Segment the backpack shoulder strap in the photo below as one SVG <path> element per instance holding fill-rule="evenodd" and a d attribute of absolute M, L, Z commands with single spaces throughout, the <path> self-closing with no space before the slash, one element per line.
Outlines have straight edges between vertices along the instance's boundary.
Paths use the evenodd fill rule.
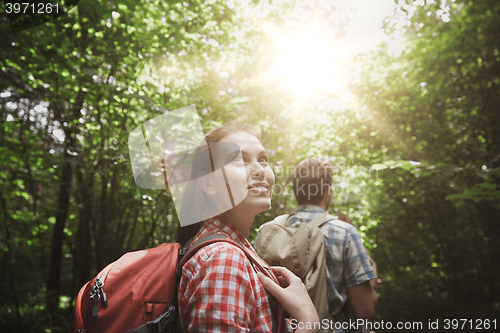
<path fill-rule="evenodd" d="M 170 305 L 165 313 L 164 313 L 154 320 L 146 323 L 140 326 L 126 332 L 127 333 L 151 333 L 164 332 L 167 328 L 169 324 L 173 321 L 176 314 L 176 306 Z M 169 332 L 168 330 L 165 332 Z M 76 333 L 80 333 L 79 331 Z"/>
<path fill-rule="evenodd" d="M 277 217 L 271 222 L 273 222 L 280 225 L 284 227 L 288 227 L 287 221 L 293 216 L 299 219 L 303 222 L 305 221 L 303 217 L 300 214 L 296 213 L 293 213 L 289 214 L 285 214 Z"/>
<path fill-rule="evenodd" d="M 178 268 L 181 269 L 188 260 L 199 250 L 205 246 L 217 242 L 224 241 L 232 243 L 239 245 L 228 237 L 220 234 L 212 234 L 202 237 L 192 244 L 193 245 L 188 246 L 192 241 L 188 241 L 185 247 L 181 248 L 179 251 L 179 261 Z"/>
<path fill-rule="evenodd" d="M 285 214 L 280 216 L 279 216 L 274 219 L 273 222 L 279 225 L 285 226 L 286 228 L 288 219 L 290 216 L 290 214 Z"/>
<path fill-rule="evenodd" d="M 308 224 L 311 226 L 315 226 L 319 228 L 324 224 L 329 221 L 337 219 L 337 217 L 335 216 L 330 215 L 327 213 L 321 213 L 323 214 L 319 214 L 312 219 Z"/>

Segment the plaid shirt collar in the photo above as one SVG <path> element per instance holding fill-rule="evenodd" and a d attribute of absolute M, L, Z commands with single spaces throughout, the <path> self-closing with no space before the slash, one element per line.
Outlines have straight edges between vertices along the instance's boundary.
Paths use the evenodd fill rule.
<path fill-rule="evenodd" d="M 296 213 L 300 213 L 304 212 L 309 213 L 325 213 L 325 210 L 319 206 L 315 205 L 299 205 L 299 207 L 293 212 Z"/>
<path fill-rule="evenodd" d="M 227 219 L 220 215 L 204 221 L 202 226 L 196 235 L 192 243 L 196 241 L 202 237 L 206 236 L 210 234 L 220 234 L 225 235 L 231 238 L 243 246 L 250 249 L 254 250 L 248 241 Z"/>
<path fill-rule="evenodd" d="M 316 215 L 320 214 L 325 213 L 325 210 L 320 207 L 316 205 L 299 205 L 299 207 L 291 214 L 296 214 L 300 216 L 294 216 L 292 215 L 288 220 L 288 224 L 293 227 L 294 226 L 302 221 L 308 222 L 312 220 Z"/>

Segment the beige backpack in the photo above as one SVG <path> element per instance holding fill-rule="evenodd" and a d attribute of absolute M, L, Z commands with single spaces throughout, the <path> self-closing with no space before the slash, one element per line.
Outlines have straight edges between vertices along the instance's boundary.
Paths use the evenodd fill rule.
<path fill-rule="evenodd" d="M 320 321 L 324 319 L 332 320 L 333 316 L 328 310 L 327 287 L 326 249 L 325 240 L 326 236 L 319 228 L 328 221 L 338 218 L 325 213 L 317 216 L 308 223 L 298 214 L 288 214 L 279 216 L 272 221 L 266 223 L 261 226 L 258 231 L 255 244 L 258 255 L 266 261 L 270 266 L 284 266 L 302 279 L 317 310 Z M 288 227 L 288 218 L 294 215 L 298 217 L 303 221 L 295 227 Z M 320 332 L 329 332 L 327 329 Z"/>

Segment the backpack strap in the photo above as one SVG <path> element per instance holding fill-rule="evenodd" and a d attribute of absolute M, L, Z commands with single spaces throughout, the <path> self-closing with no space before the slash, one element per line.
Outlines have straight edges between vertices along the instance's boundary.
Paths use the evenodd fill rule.
<path fill-rule="evenodd" d="M 288 219 L 290 216 L 295 214 L 285 214 L 280 216 L 279 216 L 275 218 L 273 222 L 279 225 L 286 226 L 284 227 L 288 226 L 287 223 Z"/>
<path fill-rule="evenodd" d="M 278 278 L 266 262 L 255 253 L 236 242 L 228 236 L 217 234 L 210 234 L 199 239 L 188 248 L 184 247 L 179 250 L 179 263 L 177 267 L 177 286 L 179 285 L 182 268 L 187 261 L 200 249 L 210 244 L 218 242 L 226 242 L 236 246 L 243 251 L 256 270 L 261 272 L 266 276 L 270 278 L 279 285 Z M 284 310 L 282 306 L 279 302 L 277 302 L 278 322 L 277 333 L 280 333 L 282 329 L 283 315 Z M 190 245 L 190 242 L 186 243 Z M 143 333 L 142 331 L 137 333 Z"/>
<path fill-rule="evenodd" d="M 312 219 L 308 224 L 312 226 L 319 228 L 324 224 L 329 221 L 337 219 L 337 217 L 335 216 L 330 215 L 327 213 L 321 213 L 323 214 L 319 214 Z"/>
<path fill-rule="evenodd" d="M 170 305 L 165 313 L 164 313 L 154 320 L 146 323 L 133 329 L 126 332 L 127 333 L 160 333 L 164 331 L 175 318 L 175 306 Z"/>

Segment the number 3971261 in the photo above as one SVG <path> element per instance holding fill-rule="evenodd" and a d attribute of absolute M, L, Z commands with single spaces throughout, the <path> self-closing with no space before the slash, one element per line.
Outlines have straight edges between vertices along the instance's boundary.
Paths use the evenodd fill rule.
<path fill-rule="evenodd" d="M 22 3 L 18 2 L 10 3 L 5 3 L 6 7 L 6 11 L 8 14 L 13 13 L 33 14 L 58 13 L 59 11 L 59 3 L 54 4 L 50 3 Z"/>

